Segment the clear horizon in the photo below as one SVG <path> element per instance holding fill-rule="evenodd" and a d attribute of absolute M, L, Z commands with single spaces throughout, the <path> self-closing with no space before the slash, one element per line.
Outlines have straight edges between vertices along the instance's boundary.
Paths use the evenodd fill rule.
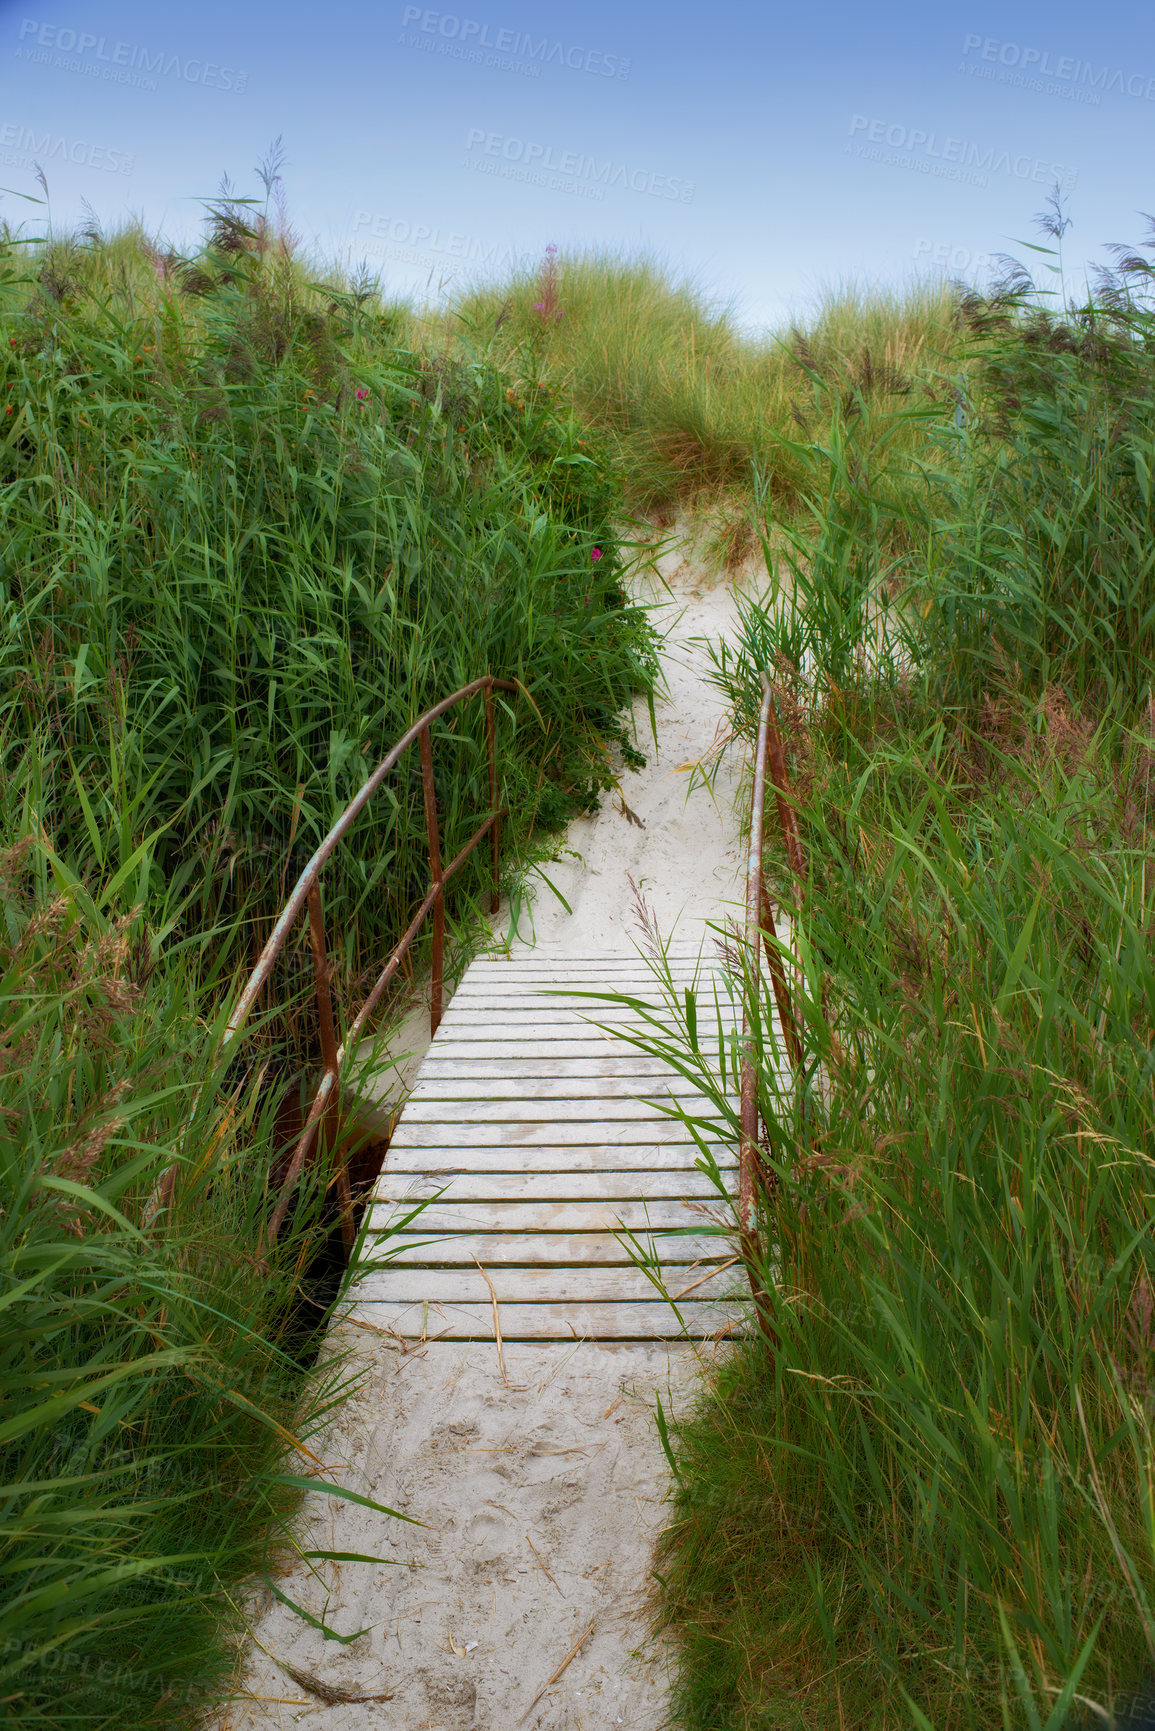
<path fill-rule="evenodd" d="M 183 247 L 199 238 L 202 209 L 226 173 L 241 196 L 261 193 L 254 167 L 281 136 L 288 217 L 307 250 L 352 269 L 364 260 L 389 294 L 432 300 L 472 279 L 541 259 L 545 247 L 649 254 L 733 308 L 744 327 L 775 326 L 806 313 L 824 287 L 847 282 L 899 287 L 920 274 L 986 280 L 999 253 L 1042 264 L 1035 218 L 1059 183 L 1072 224 L 1065 246 L 1069 293 L 1080 294 L 1088 265 L 1108 263 L 1107 243 L 1141 241 L 1155 113 L 1155 33 L 1133 4 L 1102 7 L 1093 19 L 1071 5 L 961 6 L 936 15 L 903 0 L 875 14 L 832 0 L 798 11 L 776 4 L 525 4 L 518 0 L 470 0 L 462 10 L 344 0 L 320 14 L 299 6 L 238 8 L 209 0 L 194 14 L 161 14 L 137 0 L 82 7 L 0 2 L 0 179 L 4 219 L 38 233 L 36 162 L 47 178 L 54 232 L 77 227 L 89 206 L 107 229 L 135 219 Z"/>

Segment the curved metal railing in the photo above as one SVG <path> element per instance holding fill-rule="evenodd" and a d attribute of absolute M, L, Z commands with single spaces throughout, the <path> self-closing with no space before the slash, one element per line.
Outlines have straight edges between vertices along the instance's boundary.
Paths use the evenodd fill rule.
<path fill-rule="evenodd" d="M 266 1228 L 266 1249 L 276 1241 L 300 1175 L 323 1137 L 335 1148 L 338 1140 L 342 1067 L 346 1053 L 353 1050 L 429 913 L 434 914 L 430 1013 L 431 1033 L 435 1033 L 442 1016 L 445 920 L 444 889 L 487 834 L 491 835 L 491 913 L 499 907 L 500 824 L 508 809 L 498 806 L 494 691 L 523 691 L 519 683 L 485 675 L 458 690 L 421 715 L 382 760 L 324 838 L 298 877 L 229 1019 L 221 1043 L 221 1057 L 239 1037 L 299 916 L 307 909 L 322 1053 L 322 1074 L 281 1185 L 281 1191 Z M 417 742 L 420 748 L 431 886 L 339 1045 L 334 1021 L 320 884 L 322 868 L 409 747 Z M 443 867 L 433 771 L 431 724 L 457 704 L 484 692 L 491 813 L 450 863 Z M 353 1242 L 352 1201 L 347 1164 L 339 1158 L 335 1173 L 343 1237 L 348 1252 Z M 175 1185 L 176 1167 L 170 1167 L 158 1187 L 157 1202 L 169 1202 Z"/>

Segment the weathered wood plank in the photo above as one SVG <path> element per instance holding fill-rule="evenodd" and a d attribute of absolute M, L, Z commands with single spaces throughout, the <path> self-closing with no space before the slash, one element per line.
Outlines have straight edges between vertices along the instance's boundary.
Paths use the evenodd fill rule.
<path fill-rule="evenodd" d="M 508 1059 L 515 1061 L 537 1061 L 560 1065 L 585 1057 L 600 1058 L 662 1064 L 663 1060 L 622 1039 L 603 1034 L 592 1028 L 582 1032 L 560 1030 L 556 1038 L 546 1037 L 502 1038 L 499 1030 L 478 1030 L 477 1037 L 447 1038 L 442 1042 L 440 1029 L 431 1053 L 436 1053 L 439 1062 L 446 1059 L 476 1063 L 501 1063 Z M 716 1037 L 705 1049 L 714 1054 L 717 1050 Z M 734 1042 L 728 1039 L 727 1046 L 731 1048 Z"/>
<path fill-rule="evenodd" d="M 605 1148 L 639 1144 L 660 1148 L 680 1144 L 691 1145 L 685 1127 L 679 1120 L 654 1114 L 631 1121 L 609 1122 L 594 1119 L 569 1122 L 557 1121 L 558 1117 L 517 1121 L 477 1122 L 469 1126 L 469 1135 L 448 1136 L 445 1123 L 401 1119 L 391 1148 L 398 1153 L 410 1149 L 454 1146 L 464 1151 L 487 1148 L 558 1148 L 597 1145 Z M 714 1139 L 707 1130 L 705 1140 Z"/>
<path fill-rule="evenodd" d="M 694 1172 L 699 1155 L 692 1143 L 669 1143 L 660 1147 L 650 1144 L 605 1144 L 525 1147 L 518 1145 L 477 1146 L 468 1150 L 437 1144 L 426 1147 L 410 1145 L 398 1152 L 398 1162 L 406 1171 L 456 1175 L 469 1172 L 502 1173 L 516 1177 L 546 1171 L 562 1173 L 632 1173 L 649 1176 L 635 1180 L 638 1190 L 650 1191 L 650 1181 L 661 1174 Z M 734 1170 L 737 1163 L 734 1149 L 721 1146 L 713 1151 L 720 1171 Z"/>
<path fill-rule="evenodd" d="M 547 994 L 579 997 L 589 993 L 622 993 L 650 1002 L 663 1002 L 671 987 L 680 994 L 689 988 L 697 993 L 730 997 L 731 984 L 712 970 L 695 974 L 692 970 L 675 971 L 668 983 L 652 975 L 591 970 L 581 977 L 566 971 L 526 974 L 510 969 L 506 974 L 491 973 L 478 979 L 467 977 L 451 996 L 455 1003 L 473 997 L 495 1000 L 527 994 Z"/>
<path fill-rule="evenodd" d="M 660 1126 L 673 1121 L 669 1113 L 660 1111 L 646 1099 L 608 1089 L 601 1094 L 599 1084 L 593 1083 L 589 1093 L 564 1095 L 548 1094 L 530 1098 L 504 1093 L 493 1099 L 475 1093 L 462 1098 L 445 1097 L 440 1091 L 410 1098 L 403 1107 L 400 1124 L 411 1131 L 416 1125 L 440 1124 L 470 1126 L 470 1131 L 488 1124 L 556 1124 L 560 1119 L 571 1126 L 589 1122 L 607 1129 L 634 1123 Z M 719 1122 L 701 1094 L 661 1094 L 655 1089 L 654 1098 L 663 1098 L 670 1109 L 683 1108 L 693 1117 L 708 1117 L 713 1126 Z"/>
<path fill-rule="evenodd" d="M 602 990 L 602 982 L 611 991 L 625 990 L 656 999 L 668 988 L 664 981 L 653 974 L 632 969 L 601 969 L 592 967 L 579 973 L 567 968 L 557 970 L 512 968 L 486 970 L 479 974 L 470 971 L 453 993 L 454 998 L 470 995 L 488 995 L 532 991 L 582 992 Z M 675 989 L 705 987 L 712 990 L 714 980 L 720 977 L 712 970 L 696 971 L 691 967 L 673 969 L 671 980 Z"/>
<path fill-rule="evenodd" d="M 548 1267 L 633 1266 L 628 1244 L 613 1231 L 523 1231 L 503 1222 L 499 1229 L 491 1232 L 451 1229 L 438 1233 L 419 1220 L 405 1233 L 395 1233 L 379 1244 L 378 1253 L 389 1257 L 389 1268 L 413 1265 L 431 1269 L 455 1266 L 473 1267 L 476 1260 L 485 1268 Z M 702 1235 L 702 1223 L 686 1222 L 672 1229 L 643 1231 L 637 1235 L 643 1246 L 656 1245 L 664 1265 L 701 1264 L 703 1271 L 708 1264 L 726 1262 L 734 1254 L 724 1233 Z"/>
<path fill-rule="evenodd" d="M 628 1016 L 664 1013 L 669 1007 L 663 995 L 651 990 L 628 991 L 610 986 L 581 988 L 555 985 L 535 986 L 517 990 L 478 992 L 459 990 L 445 1005 L 445 1014 L 490 1012 L 514 1015 L 550 1008 L 585 1015 L 594 1014 L 604 1020 L 607 1009 Z M 715 1000 L 728 1013 L 738 1008 L 729 993 L 716 993 L 712 987 L 708 992 L 696 991 L 699 1008 L 706 1001 L 713 1010 Z M 684 994 L 685 987 L 677 987 L 679 1002 Z"/>
<path fill-rule="evenodd" d="M 484 1030 L 491 1039 L 499 1030 L 501 1038 L 513 1040 L 524 1034 L 534 1037 L 548 1037 L 547 1030 L 563 1031 L 569 1038 L 582 1037 L 585 1029 L 608 1032 L 610 1038 L 621 1039 L 626 1033 L 661 1032 L 660 1018 L 656 1028 L 639 1015 L 615 1012 L 611 1015 L 544 1003 L 540 1008 L 527 1002 L 523 1007 L 493 1011 L 479 1007 L 448 1008 L 443 1019 L 447 1038 L 466 1037 L 472 1031 Z"/>
<path fill-rule="evenodd" d="M 498 1201 L 458 1200 L 444 1199 L 428 1202 L 408 1228 L 411 1235 L 450 1232 L 505 1233 L 510 1234 L 563 1232 L 570 1233 L 617 1232 L 620 1228 L 640 1233 L 676 1229 L 701 1232 L 708 1222 L 702 1212 L 681 1199 L 648 1200 L 629 1198 L 589 1201 L 561 1200 L 528 1202 L 505 1199 Z M 409 1197 L 398 1200 L 379 1200 L 372 1206 L 366 1231 L 374 1235 L 390 1233 L 392 1222 L 405 1218 L 418 1198 Z M 733 1231 L 732 1222 L 722 1222 L 722 1231 Z"/>
<path fill-rule="evenodd" d="M 473 977 L 528 975 L 536 972 L 543 973 L 556 980 L 608 969 L 625 969 L 647 978 L 653 977 L 649 957 L 628 952 L 596 957 L 577 957 L 569 954 L 541 952 L 517 958 L 510 958 L 500 954 L 478 956 L 466 971 L 463 981 Z M 719 971 L 721 961 L 711 939 L 702 950 L 688 948 L 671 952 L 668 959 L 671 969 L 701 966 L 707 972 Z"/>
<path fill-rule="evenodd" d="M 583 978 L 544 974 L 528 978 L 515 977 L 463 983 L 447 1000 L 447 1004 L 490 1003 L 565 1002 L 570 999 L 582 1002 L 601 1002 L 601 994 L 609 994 L 615 999 L 623 996 L 655 1006 L 666 1002 L 670 988 L 652 977 L 591 973 Z M 688 989 L 700 999 L 717 997 L 729 1001 L 733 989 L 712 975 L 674 974 L 671 986 L 680 999 Z"/>
<path fill-rule="evenodd" d="M 464 1004 L 456 1011 L 449 1006 L 442 1021 L 446 1040 L 476 1039 L 479 1030 L 492 1029 L 484 1039 L 504 1039 L 525 1032 L 525 1027 L 542 1018 L 542 1039 L 560 1040 L 587 1039 L 601 1040 L 622 1039 L 622 1030 L 642 1028 L 660 1032 L 668 1018 L 656 1012 L 652 1022 L 633 1011 L 611 1014 L 597 1013 L 597 1006 L 567 1004 L 544 1004 L 540 1010 L 527 999 L 519 1008 L 494 1011 Z M 711 1005 L 697 1019 L 708 1031 L 717 1029 L 717 1018 Z M 724 1026 L 738 1026 L 739 1017 L 729 1013 L 729 1007 L 724 1006 Z"/>
<path fill-rule="evenodd" d="M 490 1060 L 472 1054 L 465 1056 L 442 1056 L 436 1044 L 422 1065 L 416 1091 L 439 1082 L 482 1082 L 492 1086 L 502 1086 L 519 1079 L 530 1086 L 555 1080 L 578 1081 L 602 1078 L 629 1082 L 636 1080 L 646 1083 L 662 1078 L 689 1086 L 676 1070 L 661 1059 L 633 1050 L 602 1055 L 538 1056 L 507 1052 L 500 1059 L 496 1053 Z M 583 1041 L 584 1050 L 589 1053 L 589 1044 Z"/>
<path fill-rule="evenodd" d="M 532 1077 L 510 1074 L 506 1069 L 497 1077 L 485 1074 L 478 1077 L 438 1077 L 424 1074 L 405 1104 L 406 1108 L 429 1101 L 526 1101 L 578 1099 L 598 1099 L 604 1101 L 651 1099 L 684 1099 L 700 1104 L 705 1098 L 701 1089 L 693 1089 L 686 1079 L 667 1070 L 648 1077 L 633 1075 L 620 1077 L 574 1077 L 566 1065 L 565 1071 Z"/>
<path fill-rule="evenodd" d="M 581 987 L 537 984 L 516 988 L 456 992 L 446 1006 L 446 1010 L 490 1010 L 496 1013 L 515 1012 L 540 1006 L 574 1010 L 584 1014 L 603 1014 L 606 1009 L 615 1010 L 621 1007 L 627 1015 L 643 1012 L 664 1013 L 668 1007 L 665 997 L 651 985 L 632 986 L 607 982 Z M 714 988 L 704 991 L 700 985 L 695 992 L 699 1007 L 707 1001 L 713 1008 L 715 998 Z M 692 982 L 674 983 L 680 1001 Z M 718 993 L 719 1002 L 729 1009 L 731 1001 L 729 993 Z"/>
<path fill-rule="evenodd" d="M 590 1265 L 578 1267 L 501 1267 L 488 1270 L 499 1304 L 523 1302 L 575 1303 L 642 1301 L 660 1295 L 645 1274 L 635 1267 Z M 447 1269 L 422 1266 L 371 1268 L 358 1283 L 357 1302 L 452 1304 L 491 1301 L 491 1294 L 482 1273 L 475 1266 Z M 734 1267 L 712 1274 L 713 1259 L 705 1265 L 663 1264 L 659 1272 L 671 1299 L 690 1286 L 698 1301 L 727 1296 L 740 1285 L 741 1270 Z"/>
<path fill-rule="evenodd" d="M 594 1303 L 513 1303 L 500 1305 L 500 1325 L 505 1341 L 564 1340 L 675 1340 L 684 1336 L 672 1307 L 656 1299 L 644 1302 Z M 492 1307 L 487 1295 L 486 1301 L 445 1307 L 358 1300 L 353 1314 L 379 1327 L 390 1329 L 404 1338 L 440 1338 L 452 1340 L 493 1340 Z M 747 1310 L 741 1303 L 717 1304 L 689 1299 L 678 1304 L 689 1338 L 708 1338 L 742 1331 Z"/>
<path fill-rule="evenodd" d="M 668 1199 L 697 1199 L 722 1205 L 718 1190 L 707 1175 L 693 1165 L 676 1170 L 659 1171 L 594 1169 L 579 1171 L 492 1172 L 466 1171 L 447 1176 L 428 1170 L 418 1172 L 387 1169 L 378 1182 L 374 1195 L 386 1201 L 401 1201 L 443 1192 L 447 1203 L 466 1199 L 479 1202 L 586 1201 L 625 1201 L 656 1202 Z"/>

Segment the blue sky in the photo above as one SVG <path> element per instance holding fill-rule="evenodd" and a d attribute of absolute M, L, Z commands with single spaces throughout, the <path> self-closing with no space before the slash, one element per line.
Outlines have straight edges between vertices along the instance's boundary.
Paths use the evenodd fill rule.
<path fill-rule="evenodd" d="M 290 218 L 298 235 L 323 255 L 368 263 L 390 290 L 424 296 L 556 245 L 650 252 L 736 307 L 744 325 L 775 324 L 802 313 L 824 285 L 850 279 L 899 283 L 921 270 L 982 277 L 988 258 L 1037 237 L 1032 221 L 1056 178 L 1065 184 L 1073 224 L 1066 246 L 1073 287 L 1107 242 L 1139 239 L 1142 209 L 1155 210 L 1155 28 L 1149 6 L 993 3 L 864 5 L 843 0 L 662 0 L 465 1 L 455 10 L 389 1 L 211 0 L 180 8 L 123 0 L 92 6 L 65 0 L 0 0 L 0 215 L 37 226 L 35 161 L 45 168 L 57 229 L 77 223 L 85 199 L 107 225 L 135 215 L 180 244 L 196 238 L 200 206 L 226 171 L 243 194 L 259 191 L 252 169 L 281 134 Z"/>

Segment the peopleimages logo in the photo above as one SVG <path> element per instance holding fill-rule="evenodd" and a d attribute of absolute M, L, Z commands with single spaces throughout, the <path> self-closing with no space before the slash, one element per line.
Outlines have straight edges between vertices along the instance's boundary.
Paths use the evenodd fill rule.
<path fill-rule="evenodd" d="M 845 149 L 860 157 L 985 187 L 991 174 L 1002 173 L 1041 184 L 1055 184 L 1068 191 L 1073 189 L 1077 180 L 1077 172 L 1057 162 L 957 138 L 859 115 L 852 115 L 849 131 L 854 142 Z"/>
<path fill-rule="evenodd" d="M 16 58 L 154 91 L 159 77 L 168 77 L 214 89 L 243 93 L 249 74 L 214 62 L 96 35 L 92 33 L 24 18 L 20 26 Z"/>
<path fill-rule="evenodd" d="M 960 274 L 992 273 L 997 267 L 998 261 L 995 255 L 985 252 L 979 252 L 948 242 L 935 241 L 924 237 L 915 241 L 912 257 L 917 262 L 934 266 Z"/>
<path fill-rule="evenodd" d="M 124 175 L 133 174 L 135 155 L 122 150 L 56 134 L 13 122 L 0 124 L 0 160 L 9 166 L 34 167 L 48 163 L 65 162 Z"/>
<path fill-rule="evenodd" d="M 543 65 L 555 64 L 571 70 L 610 78 L 627 79 L 632 61 L 603 51 L 564 43 L 546 36 L 536 39 L 527 32 L 504 28 L 492 29 L 489 23 L 434 11 L 411 5 L 405 7 L 402 18 L 403 30 L 413 25 L 422 33 L 456 46 L 461 52 L 457 57 L 481 60 L 483 49 L 490 54 Z"/>
<path fill-rule="evenodd" d="M 1005 81 L 1022 83 L 1027 88 L 1046 88 L 1041 81 L 1050 77 L 1073 92 L 1081 91 L 1081 101 L 1096 102 L 1103 93 L 1114 93 L 1149 101 L 1155 100 L 1155 76 L 1113 70 L 1105 64 L 1097 68 L 1090 62 L 1067 56 L 1053 57 L 1049 51 L 1016 43 L 969 33 L 963 40 L 964 71 L 979 73 L 984 64 L 1018 75 Z"/>
<path fill-rule="evenodd" d="M 359 209 L 354 212 L 352 232 L 370 253 L 416 264 L 445 261 L 479 264 L 487 268 L 524 268 L 536 262 L 537 254 L 529 251 L 519 253 L 512 247 L 454 231 L 444 231 L 433 225 L 420 223 Z"/>
<path fill-rule="evenodd" d="M 467 134 L 467 154 L 481 146 L 479 155 L 466 154 L 465 167 L 538 185 L 550 185 L 588 197 L 603 200 L 606 187 L 617 187 L 659 198 L 687 203 L 694 201 L 695 183 L 686 180 L 571 151 L 555 152 L 553 146 L 474 128 Z"/>

